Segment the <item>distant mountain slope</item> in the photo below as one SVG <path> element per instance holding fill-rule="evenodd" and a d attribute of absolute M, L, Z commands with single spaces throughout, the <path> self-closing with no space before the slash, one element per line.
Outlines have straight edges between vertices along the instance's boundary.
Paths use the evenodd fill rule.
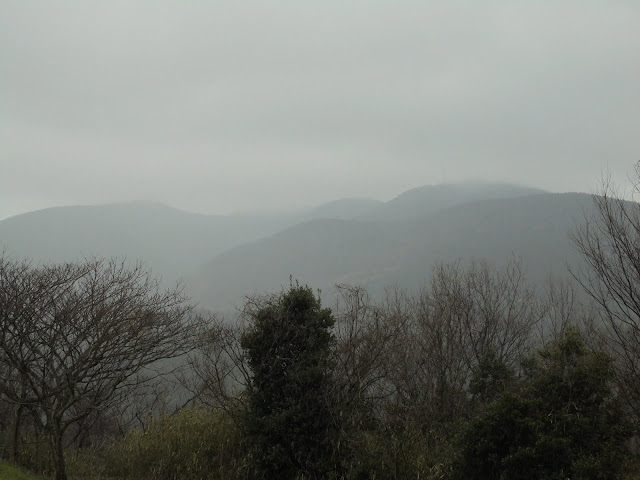
<path fill-rule="evenodd" d="M 193 214 L 160 204 L 139 202 L 107 205 L 58 207 L 28 213 L 0 221 L 0 248 L 15 256 L 32 258 L 36 261 L 67 261 L 93 256 L 116 256 L 142 260 L 170 281 L 190 273 L 224 251 L 273 234 L 295 224 L 315 219 L 361 219 L 398 221 L 434 212 L 470 198 L 523 195 L 530 190 L 507 185 L 473 184 L 429 186 L 411 190 L 386 203 L 366 198 L 349 198 L 333 201 L 308 210 L 283 214 L 249 214 L 222 216 Z"/>
<path fill-rule="evenodd" d="M 365 198 L 347 198 L 329 202 L 304 212 L 299 216 L 302 221 L 321 218 L 330 219 L 342 219 L 346 220 L 364 216 L 369 214 L 384 204 L 382 201 Z"/>
<path fill-rule="evenodd" d="M 544 193 L 543 190 L 503 183 L 473 182 L 463 183 L 432 185 L 428 185 L 412 189 L 405 192 L 375 209 L 365 214 L 360 218 L 372 221 L 405 221 L 436 212 L 458 205 L 481 200 L 513 198 Z"/>
<path fill-rule="evenodd" d="M 32 212 L 0 221 L 0 248 L 5 248 L 10 255 L 32 258 L 37 261 L 51 261 L 56 262 L 74 260 L 92 256 L 125 256 L 131 259 L 140 259 L 153 268 L 154 272 L 172 281 L 191 272 L 216 255 L 239 244 L 276 232 L 288 224 L 289 220 L 282 217 L 258 216 L 212 216 L 189 213 L 159 204 L 136 203 L 110 205 L 62 207 Z"/>
<path fill-rule="evenodd" d="M 159 203 L 137 202 L 104 205 L 56 207 L 22 214 L 0 221 L 0 248 L 15 256 L 32 258 L 37 261 L 61 262 L 92 256 L 125 256 L 132 259 L 141 259 L 153 267 L 155 271 L 172 279 L 189 273 L 225 250 L 275 233 L 294 224 L 318 218 L 350 219 L 369 211 L 383 203 L 375 200 L 360 198 L 350 198 L 330 202 L 305 211 L 277 214 L 202 215 L 183 211 Z"/>
<path fill-rule="evenodd" d="M 141 260 L 169 282 L 190 274 L 225 250 L 271 235 L 294 224 L 316 218 L 354 218 L 382 204 L 376 200 L 356 198 L 333 201 L 306 211 L 281 214 L 240 214 L 224 216 L 193 214 L 157 203 L 134 202 L 108 205 L 56 207 L 15 216 L 0 222 L 0 249 L 13 256 L 30 258 L 38 262 L 59 262 L 77 260 L 90 256 L 119 257 Z"/>
<path fill-rule="evenodd" d="M 94 256 L 123 257 L 142 260 L 170 283 L 181 277 L 188 277 L 189 288 L 203 303 L 221 309 L 229 308 L 247 294 L 276 289 L 288 282 L 291 275 L 315 287 L 328 289 L 336 282 L 362 283 L 381 286 L 396 283 L 410 286 L 422 281 L 436 260 L 451 261 L 458 257 L 485 257 L 501 260 L 512 252 L 523 255 L 532 270 L 545 270 L 547 265 L 559 266 L 572 251 L 565 234 L 569 220 L 581 216 L 581 205 L 591 205 L 588 195 L 531 195 L 538 190 L 503 184 L 460 184 L 422 187 L 408 191 L 386 203 L 368 199 L 341 199 L 309 210 L 277 215 L 240 215 L 218 216 L 193 214 L 158 204 L 141 203 L 53 208 L 16 216 L 0 222 L 0 249 L 16 257 L 27 257 L 35 260 L 59 262 Z"/>
<path fill-rule="evenodd" d="M 511 255 L 522 259 L 530 276 L 535 280 L 543 280 L 550 274 L 567 275 L 567 265 L 575 265 L 580 259 L 569 237 L 569 233 L 583 222 L 585 213 L 593 210 L 592 195 L 575 193 L 561 194 L 545 194 L 499 200 L 487 200 L 460 205 L 425 217 L 413 223 L 403 239 L 401 260 L 395 261 L 393 273 L 387 276 L 386 281 L 413 284 L 425 279 L 432 264 L 439 262 L 452 262 L 458 259 L 469 260 L 475 258 L 482 258 L 501 264 Z"/>
<path fill-rule="evenodd" d="M 566 275 L 565 264 L 577 261 L 577 255 L 568 237 L 568 231 L 582 220 L 584 211 L 592 208 L 592 198 L 585 194 L 541 194 L 507 199 L 478 201 L 456 206 L 412 221 L 393 225 L 358 221 L 313 221 L 292 227 L 272 237 L 233 249 L 217 257 L 189 281 L 198 300 L 211 307 L 227 308 L 241 302 L 243 296 L 257 292 L 274 291 L 287 284 L 290 275 L 316 288 L 329 289 L 335 282 L 364 283 L 375 289 L 394 284 L 414 288 L 426 279 L 435 263 L 482 258 L 501 263 L 513 255 L 521 257 L 533 279 L 542 279 L 551 272 Z"/>
<path fill-rule="evenodd" d="M 390 250 L 397 242 L 396 232 L 381 224 L 353 221 L 320 219 L 297 225 L 266 239 L 238 247 L 222 254 L 211 262 L 196 276 L 189 279 L 189 285 L 195 298 L 207 307 L 227 309 L 240 302 L 245 295 L 277 290 L 280 285 L 288 285 L 290 275 L 316 288 L 326 287 L 336 282 L 349 282 L 352 275 L 373 275 L 382 268 L 382 259 L 377 254 Z"/>

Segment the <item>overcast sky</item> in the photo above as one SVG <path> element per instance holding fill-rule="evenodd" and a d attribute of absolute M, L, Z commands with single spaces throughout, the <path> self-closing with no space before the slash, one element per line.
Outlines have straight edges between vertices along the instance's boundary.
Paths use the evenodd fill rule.
<path fill-rule="evenodd" d="M 186 210 L 209 213 L 290 209 L 344 197 L 363 196 L 386 200 L 414 186 L 474 179 L 506 181 L 557 191 L 594 191 L 606 170 L 621 183 L 640 156 L 640 1 L 467 2 L 391 1 L 220 2 L 192 1 L 0 1 L 0 218 L 49 206 L 143 200 L 161 201 Z"/>

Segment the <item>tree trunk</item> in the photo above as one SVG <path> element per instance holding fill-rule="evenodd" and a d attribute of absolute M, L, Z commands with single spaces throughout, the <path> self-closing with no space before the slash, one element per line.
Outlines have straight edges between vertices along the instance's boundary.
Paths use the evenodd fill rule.
<path fill-rule="evenodd" d="M 63 432 L 58 423 L 55 427 L 52 433 L 53 436 L 52 441 L 52 446 L 53 450 L 52 454 L 55 467 L 55 480 L 67 480 L 65 460 L 64 457 L 63 436 Z"/>
<path fill-rule="evenodd" d="M 15 410 L 11 433 L 11 439 L 10 462 L 16 464 L 18 460 L 19 454 L 19 440 L 20 426 L 22 417 L 23 409 L 23 405 L 19 405 Z"/>

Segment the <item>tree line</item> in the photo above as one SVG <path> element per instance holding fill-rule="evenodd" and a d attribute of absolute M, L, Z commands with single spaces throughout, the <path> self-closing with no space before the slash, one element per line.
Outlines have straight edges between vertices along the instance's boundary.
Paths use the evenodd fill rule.
<path fill-rule="evenodd" d="M 481 262 L 436 265 L 428 283 L 415 294 L 390 289 L 383 300 L 372 299 L 364 288 L 340 284 L 335 305 L 327 308 L 311 288 L 293 281 L 286 292 L 248 298 L 236 322 L 200 314 L 178 288 L 164 290 L 141 265 L 111 260 L 39 266 L 0 256 L 0 414 L 5 457 L 63 479 L 86 471 L 119 478 L 378 479 L 501 479 L 505 478 L 572 479 L 625 478 L 639 468 L 636 441 L 640 406 L 640 205 L 623 200 L 608 183 L 596 200 L 596 214 L 573 233 L 574 243 L 585 259 L 585 271 L 571 272 L 590 302 L 582 301 L 573 281 L 550 281 L 542 290 L 529 283 L 517 258 L 500 267 Z"/>

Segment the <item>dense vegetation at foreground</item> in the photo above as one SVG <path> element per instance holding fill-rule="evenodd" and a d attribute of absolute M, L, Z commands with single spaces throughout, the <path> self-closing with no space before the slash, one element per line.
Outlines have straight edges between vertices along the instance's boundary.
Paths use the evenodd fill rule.
<path fill-rule="evenodd" d="M 637 206 L 607 195 L 596 198 L 598 214 L 573 236 L 588 268 L 573 275 L 592 303 L 585 305 L 571 283 L 555 280 L 536 290 L 516 260 L 500 268 L 485 262 L 442 264 L 434 269 L 430 282 L 415 296 L 391 290 L 384 301 L 373 301 L 363 288 L 340 286 L 337 304 L 326 309 L 312 289 L 292 281 L 289 289 L 276 295 L 248 298 L 238 322 L 205 317 L 190 306 L 179 290 L 164 290 L 139 266 L 116 261 L 88 260 L 82 263 L 38 266 L 0 256 L 0 422 L 3 458 L 54 478 L 243 479 L 538 479 L 542 480 L 639 478 L 640 462 L 637 444 L 640 409 L 640 258 L 640 211 Z"/>
<path fill-rule="evenodd" d="M 340 303 L 333 309 L 323 308 L 311 288 L 295 284 L 279 295 L 248 300 L 239 324 L 212 322 L 200 331 L 190 358 L 180 364 L 180 389 L 168 391 L 168 378 L 148 389 L 127 389 L 128 398 L 118 397 L 97 407 L 89 423 L 72 424 L 64 435 L 66 466 L 72 478 L 132 478 L 185 479 L 278 478 L 292 479 L 371 478 L 494 479 L 506 478 L 575 479 L 623 478 L 637 467 L 631 444 L 635 419 L 626 398 L 620 393 L 615 363 L 595 323 L 589 322 L 589 312 L 579 307 L 568 284 L 552 284 L 545 298 L 537 298 L 516 262 L 500 270 L 481 263 L 470 266 L 444 265 L 437 268 L 430 286 L 414 299 L 396 293 L 381 304 L 373 304 L 362 289 L 343 287 Z M 14 454 L 16 461 L 45 474 L 55 467 L 55 446 L 41 405 L 24 402 Z M 18 407 L 4 402 L 6 439 L 5 450 L 10 453 Z M 62 387 L 50 395 L 68 399 Z"/>

